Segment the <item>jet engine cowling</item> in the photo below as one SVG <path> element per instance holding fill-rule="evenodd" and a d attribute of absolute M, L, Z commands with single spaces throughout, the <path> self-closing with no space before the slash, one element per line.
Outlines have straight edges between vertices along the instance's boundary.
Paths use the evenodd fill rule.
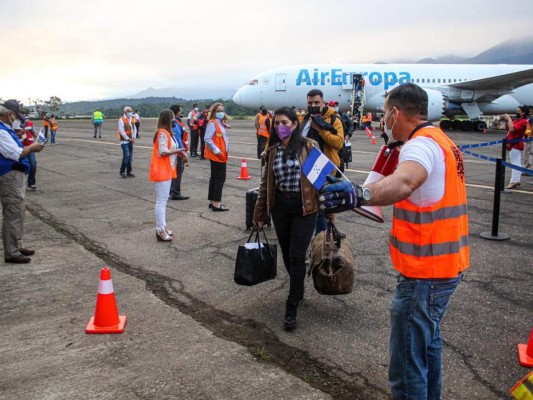
<path fill-rule="evenodd" d="M 424 89 L 428 96 L 428 114 L 427 119 L 430 121 L 436 121 L 441 119 L 443 113 L 447 107 L 447 102 L 444 97 L 444 96 L 440 91 L 431 89 Z"/>

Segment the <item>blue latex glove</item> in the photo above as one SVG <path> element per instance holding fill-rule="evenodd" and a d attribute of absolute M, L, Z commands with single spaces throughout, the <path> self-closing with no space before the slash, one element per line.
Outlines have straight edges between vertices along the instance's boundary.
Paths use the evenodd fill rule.
<path fill-rule="evenodd" d="M 337 213 L 352 209 L 359 207 L 358 194 L 358 186 L 343 178 L 336 178 L 331 176 L 327 176 L 328 183 L 322 188 L 319 200 L 321 209 L 329 213 Z"/>

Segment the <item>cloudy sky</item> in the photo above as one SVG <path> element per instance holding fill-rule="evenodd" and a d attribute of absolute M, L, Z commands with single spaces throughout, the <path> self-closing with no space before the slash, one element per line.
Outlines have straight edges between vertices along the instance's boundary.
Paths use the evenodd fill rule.
<path fill-rule="evenodd" d="M 379 61 L 413 60 L 444 55 L 473 56 L 507 39 L 531 35 L 533 23 L 533 8 L 530 0 L 365 0 L 204 0 L 200 1 L 124 0 L 0 0 L 2 15 L 2 60 L 0 64 L 0 98 L 17 98 L 27 103 L 28 98 L 48 98 L 53 95 L 69 101 L 130 96 L 148 87 L 238 87 L 252 76 L 265 70 L 285 65 L 318 62 L 372 63 Z"/>

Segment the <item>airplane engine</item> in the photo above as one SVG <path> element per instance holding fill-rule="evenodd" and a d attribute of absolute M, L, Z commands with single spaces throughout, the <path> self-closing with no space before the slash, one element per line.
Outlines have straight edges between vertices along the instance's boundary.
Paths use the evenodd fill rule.
<path fill-rule="evenodd" d="M 436 121 L 441 119 L 443 113 L 446 108 L 447 101 L 444 99 L 444 95 L 439 91 L 430 89 L 424 89 L 428 96 L 428 121 Z"/>

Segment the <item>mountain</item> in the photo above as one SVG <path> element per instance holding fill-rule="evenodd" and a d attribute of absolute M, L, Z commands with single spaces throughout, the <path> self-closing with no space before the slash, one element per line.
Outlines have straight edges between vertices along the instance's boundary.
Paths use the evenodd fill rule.
<path fill-rule="evenodd" d="M 137 99 L 152 97 L 177 97 L 190 100 L 193 99 L 231 99 L 236 91 L 234 88 L 204 88 L 200 87 L 196 88 L 181 88 L 177 87 L 165 88 L 156 88 L 150 87 L 132 96 L 132 98 Z"/>
<path fill-rule="evenodd" d="M 533 36 L 516 39 L 511 39 L 494 46 L 471 58 L 458 57 L 453 55 L 437 58 L 425 58 L 416 62 L 419 64 L 501 64 L 533 64 Z"/>

